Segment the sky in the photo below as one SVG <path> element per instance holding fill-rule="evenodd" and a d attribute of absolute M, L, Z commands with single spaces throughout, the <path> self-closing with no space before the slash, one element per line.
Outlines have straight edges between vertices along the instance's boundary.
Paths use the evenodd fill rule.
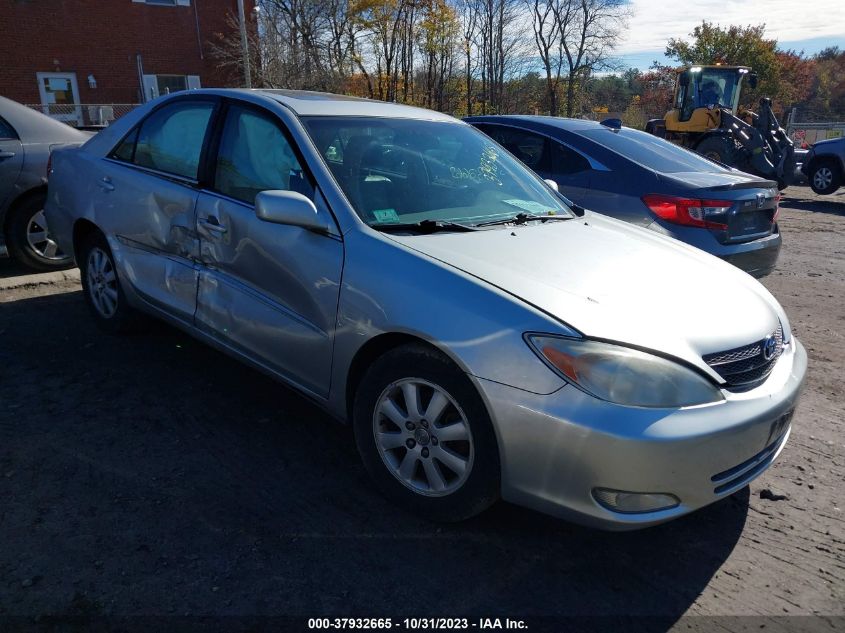
<path fill-rule="evenodd" d="M 766 36 L 777 40 L 781 49 L 803 50 L 808 56 L 832 44 L 845 49 L 845 0 L 630 0 L 633 12 L 625 38 L 616 52 L 626 66 L 645 70 L 655 60 L 669 64 L 663 55 L 668 38 L 675 37 L 688 38 L 692 29 L 704 19 L 725 26 L 732 24 L 749 25 L 766 24 Z"/>

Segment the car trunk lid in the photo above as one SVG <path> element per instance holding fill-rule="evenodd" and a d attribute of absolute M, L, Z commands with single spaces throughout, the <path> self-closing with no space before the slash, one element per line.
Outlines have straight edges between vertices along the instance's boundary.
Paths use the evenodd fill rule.
<path fill-rule="evenodd" d="M 724 203 L 723 211 L 711 204 L 705 205 L 713 209 L 712 214 L 705 219 L 727 226 L 724 228 L 708 228 L 720 243 L 726 244 L 745 242 L 762 238 L 772 233 L 777 215 L 779 197 L 776 182 L 757 178 L 741 172 L 726 174 L 718 174 L 691 172 L 684 172 L 662 176 L 667 180 L 686 187 L 683 196 L 691 198 Z"/>

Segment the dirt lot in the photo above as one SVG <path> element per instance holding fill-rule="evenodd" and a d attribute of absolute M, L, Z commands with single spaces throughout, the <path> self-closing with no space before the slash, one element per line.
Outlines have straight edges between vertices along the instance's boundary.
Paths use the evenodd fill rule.
<path fill-rule="evenodd" d="M 0 290 L 0 630 L 33 622 L 8 616 L 74 615 L 94 623 L 98 616 L 170 616 L 158 623 L 191 623 L 173 616 L 361 616 L 402 618 L 408 616 L 659 616 L 658 628 L 741 630 L 830 630 L 845 626 L 845 529 L 843 521 L 845 342 L 845 191 L 823 199 L 797 187 L 786 192 L 781 223 L 785 243 L 778 270 L 764 281 L 784 305 L 811 358 L 809 378 L 790 441 L 778 462 L 747 490 L 682 520 L 641 532 L 618 534 L 591 531 L 504 504 L 456 527 L 432 525 L 396 510 L 375 493 L 357 459 L 350 432 L 291 391 L 163 325 L 140 337 L 112 338 L 95 329 L 75 283 Z M 573 631 L 594 621 L 579 619 L 551 625 Z M 3 261 L 0 276 L 10 279 L 22 272 Z M 764 489 L 788 497 L 777 501 L 760 497 Z M 695 618 L 715 615 L 759 618 Z M 840 617 L 794 618 L 811 614 Z"/>

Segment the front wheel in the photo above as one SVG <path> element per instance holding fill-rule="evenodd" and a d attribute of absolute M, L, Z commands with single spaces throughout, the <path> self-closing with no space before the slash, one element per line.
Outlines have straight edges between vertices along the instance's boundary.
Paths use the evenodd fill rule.
<path fill-rule="evenodd" d="M 66 269 L 73 265 L 73 258 L 61 250 L 49 232 L 44 211 L 45 195 L 34 195 L 9 210 L 7 239 L 11 255 L 17 260 L 32 269 L 45 271 Z"/>
<path fill-rule="evenodd" d="M 406 345 L 390 351 L 376 361 L 365 374 L 355 397 L 353 419 L 356 443 L 366 468 L 379 489 L 392 501 L 425 518 L 449 522 L 462 520 L 480 513 L 498 499 L 500 484 L 498 448 L 489 415 L 479 395 L 466 375 L 441 353 L 421 345 Z"/>
<path fill-rule="evenodd" d="M 838 189 L 841 184 L 841 171 L 836 164 L 830 161 L 817 162 L 811 169 L 809 176 L 810 186 L 815 193 L 821 195 L 828 195 L 833 193 Z"/>

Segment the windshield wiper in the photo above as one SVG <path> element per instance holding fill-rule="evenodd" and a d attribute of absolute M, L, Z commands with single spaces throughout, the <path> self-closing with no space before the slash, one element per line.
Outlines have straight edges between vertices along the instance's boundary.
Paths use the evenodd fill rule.
<path fill-rule="evenodd" d="M 572 219 L 568 216 L 558 215 L 540 215 L 521 212 L 513 216 L 477 223 L 473 226 L 480 227 L 504 224 L 512 224 L 517 225 L 524 224 L 530 221 L 539 221 L 544 222 L 548 220 L 565 220 Z"/>
<path fill-rule="evenodd" d="M 455 232 L 466 232 L 479 230 L 472 226 L 450 221 L 426 219 L 421 221 L 413 223 L 401 223 L 371 224 L 370 227 L 376 230 L 386 232 L 403 232 L 410 231 L 425 234 L 450 231 Z"/>

